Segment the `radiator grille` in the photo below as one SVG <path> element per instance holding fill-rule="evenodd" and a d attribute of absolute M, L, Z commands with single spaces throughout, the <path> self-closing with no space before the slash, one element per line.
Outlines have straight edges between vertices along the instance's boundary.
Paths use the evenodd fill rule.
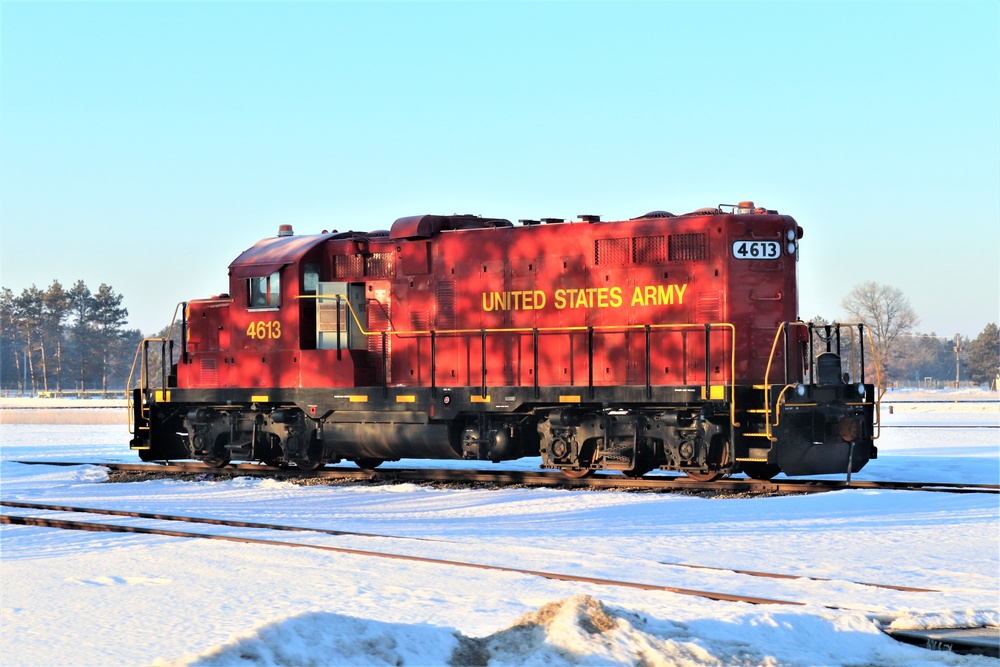
<path fill-rule="evenodd" d="M 218 378 L 217 373 L 217 361 L 213 358 L 200 359 L 199 370 L 199 381 L 202 386 L 213 386 L 217 385 Z"/>
<path fill-rule="evenodd" d="M 456 327 L 455 308 L 456 286 L 454 281 L 440 281 L 437 286 L 437 328 L 440 330 L 454 330 Z"/>
<path fill-rule="evenodd" d="M 707 259 L 707 242 L 705 234 L 701 233 L 693 234 L 678 234 L 669 236 L 669 261 L 683 261 L 702 260 Z"/>
<path fill-rule="evenodd" d="M 722 305 L 723 301 L 721 292 L 717 291 L 708 291 L 699 294 L 697 302 L 697 309 L 699 320 L 706 322 L 720 322 L 723 320 L 722 313 Z"/>
<path fill-rule="evenodd" d="M 364 273 L 364 258 L 360 255 L 338 255 L 334 257 L 334 273 L 336 278 L 356 278 L 363 277 Z"/>
<path fill-rule="evenodd" d="M 390 252 L 381 252 L 379 253 L 374 253 L 365 257 L 365 275 L 371 277 L 392 277 L 394 274 L 394 253 Z"/>
<path fill-rule="evenodd" d="M 595 239 L 595 265 L 616 266 L 621 266 L 630 263 L 631 259 L 631 252 L 628 238 L 613 238 L 609 239 Z"/>
<path fill-rule="evenodd" d="M 645 237 L 635 237 L 633 241 L 633 251 L 636 264 L 661 264 L 667 261 L 667 246 L 666 239 L 662 236 L 649 236 Z"/>

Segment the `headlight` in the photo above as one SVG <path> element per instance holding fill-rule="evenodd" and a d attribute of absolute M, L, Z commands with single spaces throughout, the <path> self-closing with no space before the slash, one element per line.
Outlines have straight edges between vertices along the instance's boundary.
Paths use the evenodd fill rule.
<path fill-rule="evenodd" d="M 796 251 L 797 245 L 795 242 L 789 242 L 786 247 L 786 250 L 789 255 L 794 255 Z"/>
<path fill-rule="evenodd" d="M 806 393 L 806 389 L 805 385 L 801 384 L 797 384 L 794 390 L 797 396 L 804 397 Z"/>
<path fill-rule="evenodd" d="M 860 397 L 864 397 L 866 393 L 866 390 L 864 384 L 859 383 L 856 387 L 857 392 Z"/>
<path fill-rule="evenodd" d="M 796 238 L 796 231 L 793 229 L 788 229 L 786 233 L 786 237 L 788 241 L 794 241 Z"/>

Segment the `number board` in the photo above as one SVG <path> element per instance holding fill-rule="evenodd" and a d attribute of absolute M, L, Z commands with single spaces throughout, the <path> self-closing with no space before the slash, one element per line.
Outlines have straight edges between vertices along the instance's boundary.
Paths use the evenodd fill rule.
<path fill-rule="evenodd" d="M 752 260 L 756 259 L 761 260 L 776 259 L 780 257 L 781 253 L 781 246 L 779 242 L 775 241 L 761 241 L 739 240 L 733 243 L 732 250 L 734 259 Z"/>

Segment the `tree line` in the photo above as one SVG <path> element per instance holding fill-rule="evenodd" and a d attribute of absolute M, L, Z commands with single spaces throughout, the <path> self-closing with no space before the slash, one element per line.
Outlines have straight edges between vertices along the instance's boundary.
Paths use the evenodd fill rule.
<path fill-rule="evenodd" d="M 119 392 L 125 389 L 135 349 L 143 337 L 139 330 L 126 328 L 128 312 L 122 305 L 123 296 L 103 282 L 94 292 L 80 279 L 68 290 L 55 279 L 44 291 L 33 285 L 17 295 L 7 287 L 0 288 L 0 388 L 5 393 L 32 394 L 73 391 Z"/>
<path fill-rule="evenodd" d="M 936 382 L 970 382 L 977 385 L 986 385 L 995 390 L 1000 367 L 1000 333 L 996 323 L 989 323 L 975 339 L 959 335 L 939 336 L 934 333 L 925 334 L 914 331 L 920 320 L 904 293 L 896 287 L 869 281 L 854 287 L 842 300 L 841 308 L 856 321 L 866 323 L 871 334 L 874 350 L 870 352 L 866 372 L 874 372 L 869 358 L 873 355 L 879 365 L 882 387 L 901 382 L 919 383 L 929 378 Z M 818 316 L 810 320 L 816 325 L 831 324 L 825 318 Z M 876 377 L 870 376 L 868 381 L 874 381 Z"/>
<path fill-rule="evenodd" d="M 122 305 L 123 297 L 103 282 L 94 292 L 80 279 L 68 290 L 57 279 L 44 291 L 33 285 L 17 295 L 5 287 L 0 294 L 0 391 L 28 394 L 74 391 L 120 392 L 125 388 L 136 348 L 144 336 L 139 330 L 126 328 L 128 312 Z M 914 332 L 920 319 L 900 289 L 868 281 L 853 288 L 843 299 L 841 306 L 849 316 L 869 326 L 874 349 L 868 352 L 868 371 L 873 373 L 872 356 L 878 361 L 883 388 L 896 381 L 966 381 L 995 388 L 1000 364 L 1000 334 L 996 323 L 991 323 L 974 339 L 957 335 L 949 337 Z M 832 322 L 818 315 L 810 321 L 816 325 L 817 347 L 824 344 L 822 327 Z M 166 328 L 156 335 L 166 336 Z"/>

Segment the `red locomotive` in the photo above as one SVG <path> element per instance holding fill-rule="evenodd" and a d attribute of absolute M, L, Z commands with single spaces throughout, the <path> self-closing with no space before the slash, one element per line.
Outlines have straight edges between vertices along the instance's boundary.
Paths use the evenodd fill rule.
<path fill-rule="evenodd" d="M 219 467 L 233 460 L 254 460 L 309 469 L 346 459 L 366 468 L 400 458 L 501 460 L 540 455 L 543 465 L 575 477 L 597 470 L 617 470 L 634 477 L 661 468 L 705 480 L 741 471 L 755 477 L 856 472 L 875 456 L 876 387 L 864 381 L 864 325 L 835 325 L 816 332 L 797 318 L 796 266 L 802 230 L 792 218 L 745 202 L 676 216 L 659 210 L 630 220 L 603 222 L 597 217 L 511 221 L 469 215 L 404 217 L 385 231 L 294 235 L 288 225 L 243 253 L 230 265 L 228 294 L 184 303 L 178 359 L 166 339 L 145 340 L 140 356 L 159 344 L 167 360 L 158 379 L 144 365 L 140 386 L 132 391 L 133 447 L 143 460 L 194 458 Z"/>

